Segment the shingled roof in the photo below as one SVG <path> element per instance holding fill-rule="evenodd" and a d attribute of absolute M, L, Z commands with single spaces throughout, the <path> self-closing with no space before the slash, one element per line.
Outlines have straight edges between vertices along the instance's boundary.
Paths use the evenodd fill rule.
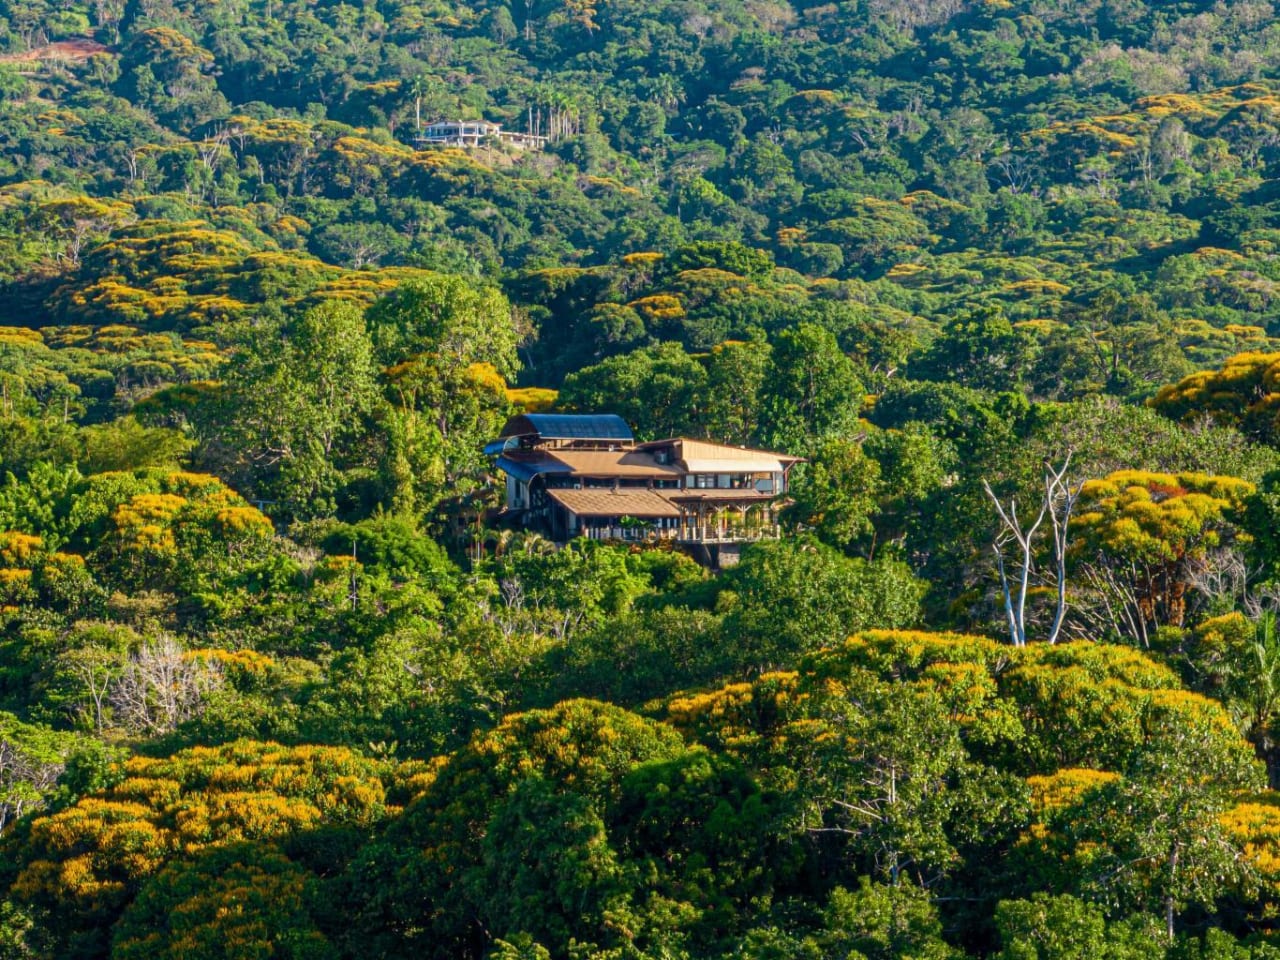
<path fill-rule="evenodd" d="M 640 518 L 679 517 L 681 510 L 664 496 L 651 490 L 622 488 L 618 489 L 552 489 L 547 491 L 547 495 L 577 516 L 598 517 L 614 517 L 629 516 Z"/>

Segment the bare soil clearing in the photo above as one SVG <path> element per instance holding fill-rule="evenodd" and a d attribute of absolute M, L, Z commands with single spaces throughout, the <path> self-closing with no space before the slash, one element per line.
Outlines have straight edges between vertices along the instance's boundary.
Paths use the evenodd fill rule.
<path fill-rule="evenodd" d="M 110 48 L 86 37 L 71 40 L 59 41 L 18 53 L 0 55 L 0 62 L 30 62 L 42 60 L 86 60 L 95 54 L 108 52 Z"/>

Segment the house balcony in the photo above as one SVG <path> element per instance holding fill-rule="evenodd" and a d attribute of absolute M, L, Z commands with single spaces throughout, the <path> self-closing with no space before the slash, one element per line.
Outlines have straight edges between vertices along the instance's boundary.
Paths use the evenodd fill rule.
<path fill-rule="evenodd" d="M 782 535 L 781 526 L 776 523 L 764 523 L 751 526 L 704 524 L 691 524 L 683 525 L 674 532 L 678 543 L 706 545 L 729 543 L 746 543 L 759 541 L 780 539 Z"/>
<path fill-rule="evenodd" d="M 742 543 L 781 539 L 782 533 L 781 526 L 775 522 L 749 526 L 688 523 L 674 527 L 658 529 L 644 526 L 626 526 L 616 525 L 582 526 L 578 534 L 586 539 L 630 543 L 648 543 L 671 542 L 681 545 L 708 545 Z"/>

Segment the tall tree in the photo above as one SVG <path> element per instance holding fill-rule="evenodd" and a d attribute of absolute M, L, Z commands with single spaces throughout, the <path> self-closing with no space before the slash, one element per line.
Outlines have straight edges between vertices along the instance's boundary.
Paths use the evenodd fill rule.
<path fill-rule="evenodd" d="M 798 476 L 788 492 L 792 502 L 784 509 L 783 518 L 790 525 L 810 529 L 824 542 L 848 553 L 874 529 L 870 518 L 876 509 L 882 486 L 879 464 L 864 453 L 861 444 L 855 441 L 834 439 L 824 444 L 809 462 L 798 467 Z"/>
<path fill-rule="evenodd" d="M 833 333 L 811 324 L 803 323 L 778 335 L 774 343 L 770 365 L 761 394 L 760 439 L 765 445 L 790 452 L 805 452 L 815 448 L 825 439 L 846 436 L 853 430 L 863 401 L 863 388 L 853 363 L 841 350 Z"/>
<path fill-rule="evenodd" d="M 512 377 L 519 366 L 516 350 L 521 338 L 515 315 L 506 297 L 495 287 L 475 285 L 458 276 L 439 274 L 406 281 L 374 304 L 368 311 L 367 320 L 378 360 L 387 365 L 428 353 L 435 354 L 439 362 L 455 368 L 464 368 L 476 363 L 488 363 L 504 377 Z"/>
<path fill-rule="evenodd" d="M 564 409 L 583 412 L 614 412 L 628 421 L 640 437 L 652 439 L 681 435 L 703 436 L 702 411 L 708 377 L 707 369 L 677 343 L 667 342 L 608 359 L 569 375 L 560 391 L 559 403 Z"/>
<path fill-rule="evenodd" d="M 960 383 L 973 388 L 1003 391 L 1020 389 L 1030 360 L 1030 343 L 1027 337 L 1015 329 L 999 308 L 989 307 L 964 313 L 948 322 L 940 335 L 921 356 L 909 365 L 909 375 L 920 379 Z"/>
<path fill-rule="evenodd" d="M 305 514 L 317 510 L 331 510 L 345 467 L 354 465 L 363 455 L 353 444 L 369 429 L 365 419 L 377 403 L 377 387 L 372 345 L 359 307 L 331 300 L 280 326 L 268 325 L 250 332 L 230 366 L 220 412 L 219 438 L 234 459 L 232 469 L 245 492 L 257 498 L 283 500 L 286 512 Z"/>

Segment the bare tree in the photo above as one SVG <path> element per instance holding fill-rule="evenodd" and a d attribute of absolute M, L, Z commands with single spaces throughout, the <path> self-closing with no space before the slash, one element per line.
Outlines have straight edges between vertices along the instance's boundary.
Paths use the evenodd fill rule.
<path fill-rule="evenodd" d="M 78 713 L 91 715 L 94 730 L 99 736 L 103 733 L 106 716 L 106 710 L 113 680 L 120 668 L 120 654 L 95 646 L 88 646 L 71 651 L 62 657 L 62 661 L 67 671 L 82 684 L 83 700 L 75 706 Z"/>
<path fill-rule="evenodd" d="M 1256 621 L 1266 614 L 1277 614 L 1280 610 L 1280 584 L 1271 582 L 1259 585 L 1248 591 L 1243 598 L 1242 605 L 1244 613 L 1250 619 Z"/>
<path fill-rule="evenodd" d="M 1054 618 L 1047 640 L 1051 644 L 1056 643 L 1062 629 L 1067 607 L 1066 591 L 1067 583 L 1066 559 L 1070 519 L 1084 486 L 1084 481 L 1080 480 L 1073 485 L 1066 477 L 1072 454 L 1069 450 L 1060 469 L 1055 471 L 1046 461 L 1044 475 L 1046 500 L 1050 503 L 1049 514 L 1053 538 L 1053 555 L 1057 592 Z"/>
<path fill-rule="evenodd" d="M 506 640 L 530 630 L 530 619 L 525 610 L 525 586 L 518 576 L 503 577 L 499 582 L 498 604 L 490 605 L 486 600 L 482 607 L 485 620 L 496 625 Z"/>
<path fill-rule="evenodd" d="M 121 674 L 112 685 L 110 699 L 116 721 L 131 732 L 153 735 L 171 732 L 181 723 L 198 715 L 207 697 L 222 685 L 223 677 L 220 667 L 207 659 L 191 655 L 173 637 L 165 636 L 144 646 L 132 655 Z"/>
<path fill-rule="evenodd" d="M 682 26 L 685 31 L 693 35 L 699 40 L 704 40 L 716 22 L 709 16 L 703 13 L 695 13 L 688 16 L 684 19 Z"/>
<path fill-rule="evenodd" d="M 1046 639 L 1052 645 L 1059 638 L 1066 611 L 1066 554 L 1070 518 L 1083 486 L 1083 482 L 1073 484 L 1066 478 L 1072 455 L 1070 451 L 1059 469 L 1046 462 L 1044 468 L 1044 492 L 1034 519 L 1027 526 L 1019 515 L 1017 497 L 1011 498 L 1007 505 L 996 495 L 987 481 L 983 480 L 983 488 L 994 505 L 1002 527 L 991 544 L 996 560 L 1011 641 L 1016 646 L 1026 646 L 1026 602 L 1035 570 L 1037 535 L 1047 518 L 1050 526 L 1053 575 L 1056 586 L 1055 614 Z M 1005 560 L 1005 549 L 1011 544 L 1016 545 L 1016 588 L 1012 586 Z"/>
<path fill-rule="evenodd" d="M 1077 571 L 1083 602 L 1077 604 L 1074 627 L 1086 635 L 1096 636 L 1109 634 L 1131 637 L 1145 649 L 1149 649 L 1151 635 L 1160 625 L 1154 606 L 1139 596 L 1134 584 L 1142 582 L 1139 571 L 1133 561 L 1119 561 L 1112 563 L 1089 560 L 1080 564 Z"/>
<path fill-rule="evenodd" d="M 53 788 L 65 768 L 65 762 L 62 756 L 50 750 L 36 751 L 24 748 L 6 735 L 0 734 L 0 836 L 11 822 L 15 822 L 26 813 L 43 806 L 46 796 Z"/>
<path fill-rule="evenodd" d="M 1188 579 L 1190 595 L 1196 608 L 1235 608 L 1238 604 L 1248 609 L 1250 584 L 1259 574 L 1260 570 L 1250 570 L 1243 553 L 1232 546 L 1221 546 L 1210 551 L 1192 568 Z"/>
<path fill-rule="evenodd" d="M 1092 158 L 1079 166 L 1078 171 L 1081 180 L 1095 189 L 1099 197 L 1103 199 L 1110 199 L 1116 194 L 1114 165 L 1105 158 Z"/>
<path fill-rule="evenodd" d="M 1017 195 L 1031 190 L 1039 172 L 1035 164 L 1022 154 L 1013 151 L 1006 148 L 1005 152 L 999 154 L 991 160 L 990 166 L 998 172 L 1011 193 Z"/>

